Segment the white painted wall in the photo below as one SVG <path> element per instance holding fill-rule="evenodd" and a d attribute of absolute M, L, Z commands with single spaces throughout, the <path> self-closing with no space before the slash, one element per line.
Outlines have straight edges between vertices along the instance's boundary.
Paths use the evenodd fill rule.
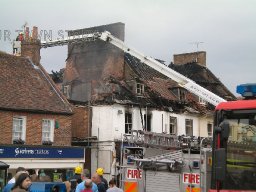
<path fill-rule="evenodd" d="M 126 108 L 121 105 L 114 105 L 110 106 L 93 106 L 92 111 L 92 136 L 97 136 L 99 139 L 99 143 L 95 143 L 92 145 L 91 156 L 91 170 L 93 174 L 96 171 L 97 167 L 103 167 L 105 171 L 104 177 L 109 180 L 115 173 L 115 158 L 114 154 L 115 154 L 114 140 L 116 139 L 121 140 L 121 135 L 125 134 L 125 112 Z M 207 123 L 213 121 L 212 118 L 201 117 L 189 114 L 177 114 L 169 112 L 154 110 L 151 111 L 147 110 L 152 116 L 151 123 L 151 128 L 152 132 L 160 133 L 165 132 L 169 133 L 169 116 L 177 117 L 177 135 L 181 135 L 185 134 L 185 119 L 193 119 L 193 132 L 194 136 L 208 136 L 207 129 Z M 142 127 L 140 111 L 138 107 L 129 107 L 129 110 L 132 114 L 133 130 L 142 130 Z M 142 109 L 142 118 L 146 112 L 146 109 Z"/>
<path fill-rule="evenodd" d="M 200 133 L 200 137 L 208 137 L 208 133 L 207 126 L 208 123 L 212 124 L 213 127 L 213 116 L 211 117 L 200 117 L 200 123 L 199 127 L 200 131 L 199 129 Z"/>
<path fill-rule="evenodd" d="M 154 110 L 153 112 L 152 110 L 152 132 L 155 132 L 160 133 L 165 132 L 169 133 L 169 128 L 170 118 L 168 117 L 172 116 L 177 118 L 177 135 L 185 135 L 185 120 L 188 119 L 192 119 L 193 121 L 193 135 L 195 136 L 199 136 L 199 129 L 200 119 L 198 116 L 187 114 L 177 114 L 169 112 L 161 111 Z"/>
<path fill-rule="evenodd" d="M 98 136 L 100 141 L 112 141 L 115 139 L 121 139 L 121 135 L 125 133 L 125 107 L 121 105 L 114 105 L 110 106 L 93 106 L 92 129 L 92 136 Z M 163 132 L 169 133 L 169 116 L 177 117 L 177 135 L 185 135 L 185 119 L 193 119 L 193 136 L 201 136 L 206 137 L 208 136 L 207 129 L 207 123 L 209 122 L 213 123 L 213 119 L 210 117 L 204 117 L 196 115 L 187 114 L 183 113 L 184 114 L 178 114 L 164 111 L 152 110 L 147 112 L 152 114 L 151 123 L 151 128 L 152 132 L 162 133 Z M 129 110 L 132 114 L 133 130 L 142 130 L 142 125 L 141 120 L 140 111 L 138 107 L 130 107 Z M 142 109 L 142 118 L 146 112 L 146 109 Z"/>

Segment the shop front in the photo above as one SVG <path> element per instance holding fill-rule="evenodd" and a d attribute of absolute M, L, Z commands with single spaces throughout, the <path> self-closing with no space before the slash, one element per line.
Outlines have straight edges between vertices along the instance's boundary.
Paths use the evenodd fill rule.
<path fill-rule="evenodd" d="M 52 181 L 60 181 L 60 180 L 64 181 L 69 179 L 73 174 L 74 169 L 77 165 L 83 167 L 85 160 L 85 151 L 83 147 L 71 147 L 39 146 L 27 146 L 23 145 L 17 146 L 0 146 L 0 160 L 4 162 L 10 166 L 8 172 L 8 177 L 10 178 L 14 175 L 17 168 L 20 167 L 24 167 L 28 170 L 34 170 L 39 175 L 49 175 Z"/>

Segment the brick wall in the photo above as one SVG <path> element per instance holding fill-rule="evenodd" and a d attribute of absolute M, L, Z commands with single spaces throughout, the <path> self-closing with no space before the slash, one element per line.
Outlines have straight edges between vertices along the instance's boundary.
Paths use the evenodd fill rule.
<path fill-rule="evenodd" d="M 74 109 L 74 114 L 72 117 L 72 137 L 80 138 L 81 139 L 87 138 L 87 137 L 91 136 L 91 120 L 90 122 L 91 111 L 89 107 L 81 106 L 75 106 Z"/>
<path fill-rule="evenodd" d="M 21 46 L 21 56 L 25 57 L 29 57 L 35 65 L 38 65 L 40 62 L 41 57 L 40 54 L 40 41 L 38 40 L 34 40 L 36 41 L 30 40 L 32 41 L 22 41 Z"/>
<path fill-rule="evenodd" d="M 37 27 L 33 27 L 33 29 L 32 36 L 29 36 L 29 29 L 30 28 L 26 27 L 26 31 L 25 38 L 21 43 L 21 56 L 25 57 L 29 57 L 32 61 L 34 64 L 38 65 L 40 62 L 41 57 L 40 55 L 40 51 L 41 47 L 40 44 L 40 40 L 38 38 L 38 31 Z"/>
<path fill-rule="evenodd" d="M 202 51 L 198 52 L 186 53 L 181 54 L 177 54 L 173 55 L 173 58 L 174 64 L 180 65 L 181 64 L 185 64 L 193 62 L 196 62 L 201 65 L 206 66 L 206 52 Z"/>
<path fill-rule="evenodd" d="M 18 116 L 25 116 L 26 118 L 26 145 L 41 145 L 42 143 L 42 119 L 53 119 L 59 123 L 59 128 L 55 128 L 54 131 L 54 141 L 53 146 L 71 146 L 71 120 L 72 116 L 61 115 L 41 114 L 35 114 L 23 112 L 16 112 L 0 111 L 0 144 L 12 144 L 12 133 L 13 121 L 13 117 Z"/>
<path fill-rule="evenodd" d="M 68 44 L 68 53 L 69 57 L 67 61 L 63 79 L 63 85 L 71 85 L 70 100 L 82 102 L 86 102 L 91 100 L 91 96 L 100 88 L 96 85 L 100 85 L 102 80 L 107 79 L 112 76 L 118 79 L 123 79 L 124 65 L 124 52 L 120 49 L 116 47 L 109 43 L 104 42 L 100 40 L 96 40 L 98 41 L 80 43 L 78 44 Z M 106 30 L 110 32 L 115 36 L 120 39 L 124 40 L 124 31 L 125 27 L 123 23 L 116 23 L 107 25 L 84 29 L 69 31 L 69 35 L 78 35 L 85 34 L 97 31 L 102 32 Z M 93 84 L 92 82 L 97 82 Z"/>

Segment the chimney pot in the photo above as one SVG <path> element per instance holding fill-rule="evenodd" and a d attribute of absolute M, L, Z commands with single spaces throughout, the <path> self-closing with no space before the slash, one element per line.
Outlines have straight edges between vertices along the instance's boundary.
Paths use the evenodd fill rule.
<path fill-rule="evenodd" d="M 38 29 L 35 25 L 33 28 L 32 34 L 32 38 L 33 40 L 37 40 L 38 36 Z"/>
<path fill-rule="evenodd" d="M 26 27 L 25 34 L 25 40 L 28 40 L 29 38 L 29 27 Z"/>

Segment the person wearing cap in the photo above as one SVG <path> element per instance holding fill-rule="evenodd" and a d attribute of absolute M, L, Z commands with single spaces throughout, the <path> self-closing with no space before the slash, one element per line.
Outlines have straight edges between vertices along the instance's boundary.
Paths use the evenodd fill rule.
<path fill-rule="evenodd" d="M 100 176 L 101 180 L 104 184 L 105 189 L 107 190 L 108 188 L 108 184 L 107 180 L 103 177 L 104 171 L 104 169 L 102 168 L 98 168 L 96 171 L 96 173 Z"/>
<path fill-rule="evenodd" d="M 71 187 L 71 191 L 75 191 L 77 185 L 82 182 L 81 175 L 82 171 L 82 167 L 79 166 L 75 167 L 75 171 L 74 169 L 75 173 L 74 176 L 70 178 Z"/>

